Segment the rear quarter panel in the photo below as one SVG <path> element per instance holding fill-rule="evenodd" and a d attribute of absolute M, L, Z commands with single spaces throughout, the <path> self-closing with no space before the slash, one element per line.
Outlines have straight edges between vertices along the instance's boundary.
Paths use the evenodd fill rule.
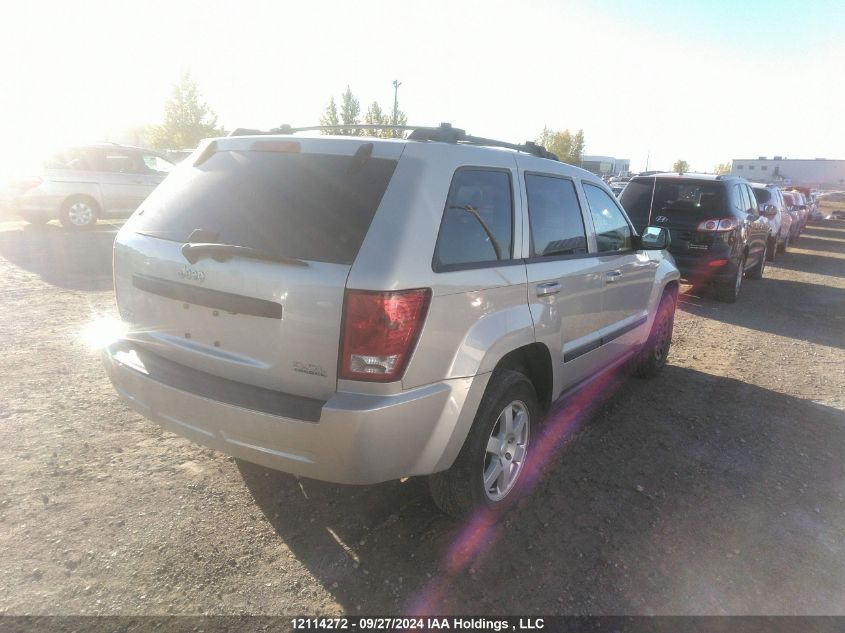
<path fill-rule="evenodd" d="M 527 303 L 525 266 L 522 260 L 522 241 L 521 197 L 514 154 L 510 152 L 435 143 L 408 143 L 349 276 L 347 289 L 394 290 L 426 287 L 432 289 L 432 298 L 427 318 L 402 382 L 402 387 L 408 389 L 440 380 L 465 377 L 491 371 L 502 356 L 513 348 L 534 342 L 533 326 Z M 445 272 L 434 272 L 432 259 L 449 190 L 455 170 L 466 166 L 505 169 L 510 172 L 514 202 L 513 255 L 510 260 L 494 267 L 475 267 Z"/>

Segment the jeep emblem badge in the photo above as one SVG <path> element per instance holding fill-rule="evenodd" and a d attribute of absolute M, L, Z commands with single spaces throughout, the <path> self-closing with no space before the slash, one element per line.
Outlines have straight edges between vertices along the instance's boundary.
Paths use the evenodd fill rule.
<path fill-rule="evenodd" d="M 200 283 L 204 282 L 206 275 L 203 271 L 195 269 L 185 264 L 184 267 L 177 272 L 177 276 L 183 279 L 195 281 Z"/>

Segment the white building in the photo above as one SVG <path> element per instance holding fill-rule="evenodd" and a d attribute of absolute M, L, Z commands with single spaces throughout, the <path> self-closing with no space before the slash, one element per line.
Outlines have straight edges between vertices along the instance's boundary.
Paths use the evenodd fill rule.
<path fill-rule="evenodd" d="M 771 159 L 760 157 L 756 159 L 733 159 L 731 174 L 743 177 L 750 181 L 809 187 L 817 189 L 842 189 L 845 185 L 845 160 L 809 159 L 790 159 L 776 156 Z"/>
<path fill-rule="evenodd" d="M 620 159 L 608 156 L 588 155 L 582 155 L 581 167 L 586 170 L 597 175 L 603 176 L 608 175 L 613 176 L 626 175 L 630 170 L 630 159 Z"/>

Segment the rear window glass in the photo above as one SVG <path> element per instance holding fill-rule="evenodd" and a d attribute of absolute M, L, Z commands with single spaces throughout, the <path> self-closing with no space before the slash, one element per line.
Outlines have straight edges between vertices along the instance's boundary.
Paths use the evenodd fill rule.
<path fill-rule="evenodd" d="M 451 267 L 463 267 L 488 264 L 512 258 L 513 203 L 510 172 L 470 168 L 457 170 L 453 179 L 440 227 L 434 258 L 435 270 L 447 270 Z"/>
<path fill-rule="evenodd" d="M 768 189 L 760 188 L 752 188 L 755 197 L 760 204 L 768 203 L 771 199 L 771 193 Z"/>
<path fill-rule="evenodd" d="M 648 225 L 651 219 L 668 211 L 676 212 L 688 212 L 692 214 L 717 212 L 724 207 L 724 198 L 723 185 L 717 182 L 675 179 L 659 179 L 650 178 L 632 180 L 624 190 L 620 201 L 629 217 L 639 231 Z"/>
<path fill-rule="evenodd" d="M 356 257 L 396 166 L 396 160 L 371 158 L 362 165 L 350 156 L 250 151 L 217 151 L 198 167 L 184 164 L 174 171 L 143 205 L 143 213 L 133 217 L 132 228 L 137 232 L 165 239 L 184 242 L 196 228 L 217 234 L 217 242 L 255 248 L 272 254 L 333 263 L 351 264 Z"/>

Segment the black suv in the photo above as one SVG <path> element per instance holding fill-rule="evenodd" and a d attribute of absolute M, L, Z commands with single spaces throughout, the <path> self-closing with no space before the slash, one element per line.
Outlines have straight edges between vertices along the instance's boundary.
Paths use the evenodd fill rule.
<path fill-rule="evenodd" d="M 770 229 L 768 219 L 760 213 L 756 199 L 748 182 L 738 177 L 674 173 L 632 178 L 619 199 L 639 232 L 649 225 L 669 228 L 671 239 L 670 250 L 683 277 L 694 284 L 713 282 L 718 299 L 732 303 L 736 301 L 744 275 L 752 280 L 762 277 L 766 259 Z"/>

